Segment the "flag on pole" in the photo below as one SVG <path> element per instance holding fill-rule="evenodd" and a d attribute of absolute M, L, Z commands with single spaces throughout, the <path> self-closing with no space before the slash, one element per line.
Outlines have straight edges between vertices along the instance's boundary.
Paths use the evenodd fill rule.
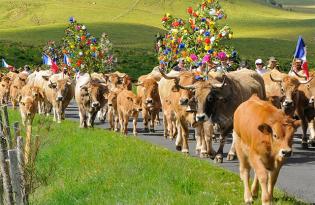
<path fill-rule="evenodd" d="M 11 72 L 12 71 L 14 70 L 14 66 L 10 65 L 7 63 L 6 62 L 2 57 L 2 67 L 8 68 Z"/>
<path fill-rule="evenodd" d="M 309 74 L 307 58 L 305 57 L 307 57 L 307 53 L 306 46 L 302 37 L 303 36 L 299 36 L 297 44 L 296 49 L 294 56 L 295 59 L 301 59 L 302 61 L 302 67 L 305 74 L 307 78 L 309 78 Z"/>
<path fill-rule="evenodd" d="M 46 65 L 52 65 L 52 61 L 50 57 L 45 54 L 44 53 L 42 58 L 43 60 L 43 64 Z"/>
<path fill-rule="evenodd" d="M 53 73 L 58 73 L 59 69 L 56 63 L 57 62 L 52 61 L 51 69 Z"/>
<path fill-rule="evenodd" d="M 64 64 L 68 65 L 66 66 L 71 66 L 71 62 L 69 57 L 65 54 L 64 55 Z"/>

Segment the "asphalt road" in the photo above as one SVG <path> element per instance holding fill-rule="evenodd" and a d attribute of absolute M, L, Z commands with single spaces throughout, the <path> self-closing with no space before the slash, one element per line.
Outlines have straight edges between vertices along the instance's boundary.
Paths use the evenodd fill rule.
<path fill-rule="evenodd" d="M 312 204 L 315 204 L 315 147 L 312 147 L 307 150 L 302 150 L 300 144 L 301 130 L 299 129 L 294 139 L 294 148 L 293 155 L 282 168 L 277 182 L 276 186 L 289 194 Z M 139 117 L 138 124 L 138 138 L 159 146 L 164 147 L 172 151 L 176 151 L 174 141 L 166 140 L 163 136 L 163 130 L 162 125 L 156 127 L 156 133 L 143 133 L 143 128 L 142 119 Z M 224 151 L 224 162 L 219 165 L 234 172 L 239 173 L 238 166 L 238 161 L 226 161 L 226 155 L 231 145 L 231 136 L 226 140 L 226 145 Z M 74 102 L 66 110 L 66 118 L 79 121 L 78 110 Z M 195 154 L 195 140 L 193 140 L 193 134 L 191 134 L 189 142 L 190 154 L 193 157 L 197 157 Z M 95 127 L 99 127 L 107 129 L 109 126 L 107 122 L 101 124 L 97 119 Z M 216 150 L 219 144 L 214 142 L 213 146 Z M 214 163 L 213 161 L 209 159 L 202 159 L 210 162 L 208 163 Z M 128 128 L 133 128 L 130 122 Z M 132 134 L 131 129 L 130 130 L 129 134 Z"/>

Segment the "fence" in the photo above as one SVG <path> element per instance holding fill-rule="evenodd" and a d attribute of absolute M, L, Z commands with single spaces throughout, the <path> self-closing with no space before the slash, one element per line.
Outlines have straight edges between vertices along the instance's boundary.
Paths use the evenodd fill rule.
<path fill-rule="evenodd" d="M 29 155 L 29 148 L 31 137 L 31 126 L 28 126 L 26 130 L 26 141 L 25 145 L 22 137 L 20 131 L 19 123 L 17 121 L 13 125 L 13 135 L 11 132 L 9 121 L 7 106 L 2 106 L 0 109 L 0 165 L 1 169 L 0 176 L 0 204 L 11 205 L 23 205 L 28 204 L 28 198 L 26 190 L 25 171 L 25 166 L 28 161 Z"/>

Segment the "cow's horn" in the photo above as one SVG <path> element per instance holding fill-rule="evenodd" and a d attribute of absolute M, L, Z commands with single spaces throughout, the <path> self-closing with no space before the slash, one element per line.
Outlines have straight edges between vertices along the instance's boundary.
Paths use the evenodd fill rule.
<path fill-rule="evenodd" d="M 222 88 L 224 86 L 226 79 L 226 78 L 225 76 L 222 83 L 216 83 L 212 85 L 214 88 Z"/>
<path fill-rule="evenodd" d="M 299 83 L 302 84 L 306 84 L 312 81 L 314 78 L 312 76 L 312 78 L 306 81 L 303 81 L 299 80 Z"/>
<path fill-rule="evenodd" d="M 196 89 L 195 85 L 189 85 L 183 86 L 179 84 L 177 84 L 180 89 L 191 90 L 195 90 Z"/>
<path fill-rule="evenodd" d="M 277 79 L 273 78 L 271 72 L 270 74 L 270 79 L 274 82 L 282 82 L 282 79 Z"/>
<path fill-rule="evenodd" d="M 179 81 L 179 78 L 174 76 L 174 77 L 167 76 L 163 70 L 159 68 L 159 71 L 164 78 L 168 80 L 175 80 Z"/>
<path fill-rule="evenodd" d="M 139 82 L 134 85 L 136 86 L 142 86 L 143 84 L 143 82 L 139 81 Z"/>
<path fill-rule="evenodd" d="M 292 71 L 297 77 L 306 79 L 306 76 L 300 75 L 299 73 L 292 69 Z"/>

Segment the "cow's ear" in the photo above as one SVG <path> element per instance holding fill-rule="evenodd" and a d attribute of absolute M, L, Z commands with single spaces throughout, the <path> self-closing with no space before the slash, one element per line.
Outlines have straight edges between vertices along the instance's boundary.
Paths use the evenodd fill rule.
<path fill-rule="evenodd" d="M 175 92 L 179 92 L 179 87 L 175 85 L 172 87 L 172 91 Z"/>
<path fill-rule="evenodd" d="M 294 128 L 296 129 L 301 126 L 302 122 L 301 120 L 295 120 L 293 123 Z"/>
<path fill-rule="evenodd" d="M 272 129 L 268 124 L 264 123 L 260 125 L 259 124 L 258 128 L 261 132 L 267 135 L 270 134 L 272 134 Z"/>
<path fill-rule="evenodd" d="M 130 97 L 128 97 L 126 98 L 130 101 L 132 101 L 134 100 Z"/>

